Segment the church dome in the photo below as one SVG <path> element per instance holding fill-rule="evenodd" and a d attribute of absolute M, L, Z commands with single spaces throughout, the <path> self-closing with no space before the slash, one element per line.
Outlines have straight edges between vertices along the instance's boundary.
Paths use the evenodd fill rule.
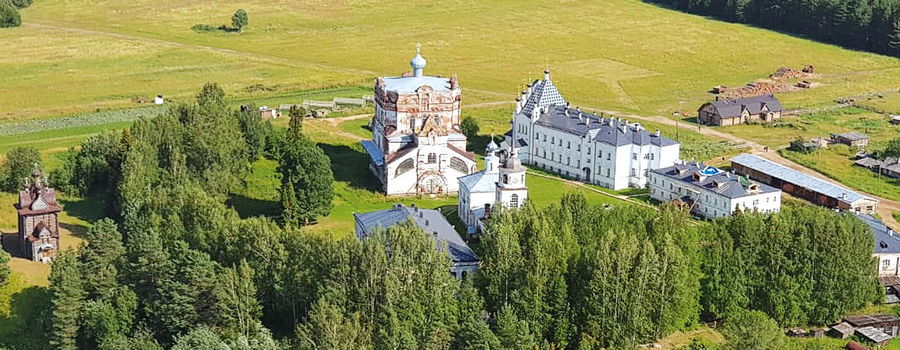
<path fill-rule="evenodd" d="M 410 65 L 415 76 L 422 76 L 423 69 L 424 69 L 427 63 L 426 59 L 420 54 L 420 45 L 417 45 L 416 51 L 416 55 L 410 60 Z"/>
<path fill-rule="evenodd" d="M 414 71 L 415 70 L 420 69 L 424 69 L 427 63 L 426 59 L 419 53 L 417 51 L 417 53 L 410 61 L 410 65 Z"/>
<path fill-rule="evenodd" d="M 488 152 L 492 152 L 498 150 L 499 150 L 500 147 L 494 142 L 493 138 L 493 136 L 491 140 L 488 144 L 486 148 L 486 149 Z"/>

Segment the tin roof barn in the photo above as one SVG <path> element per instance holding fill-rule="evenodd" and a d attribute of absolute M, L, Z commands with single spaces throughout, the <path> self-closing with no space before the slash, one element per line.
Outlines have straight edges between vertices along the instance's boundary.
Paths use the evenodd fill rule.
<path fill-rule="evenodd" d="M 747 154 L 741 154 L 732 159 L 732 169 L 737 173 L 777 188 L 781 188 L 785 192 L 812 202 L 818 205 L 858 213 L 871 214 L 875 213 L 878 200 L 849 189 L 803 173 L 755 155 Z"/>

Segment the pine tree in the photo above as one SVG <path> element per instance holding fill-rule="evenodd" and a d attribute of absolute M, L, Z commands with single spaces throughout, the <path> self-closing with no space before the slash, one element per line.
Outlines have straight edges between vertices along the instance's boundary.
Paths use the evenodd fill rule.
<path fill-rule="evenodd" d="M 118 285 L 118 269 L 125 252 L 122 237 L 113 221 L 108 219 L 103 219 L 90 228 L 85 235 L 86 245 L 81 247 L 81 260 L 85 271 L 91 271 L 84 276 L 85 288 L 89 296 L 106 296 L 115 291 Z"/>
<path fill-rule="evenodd" d="M 67 252 L 60 252 L 54 260 L 49 279 L 52 308 L 52 331 L 50 337 L 50 344 L 52 348 L 62 350 L 77 350 L 77 336 L 79 331 L 82 305 L 85 295 L 82 277 L 82 267 L 75 253 Z"/>

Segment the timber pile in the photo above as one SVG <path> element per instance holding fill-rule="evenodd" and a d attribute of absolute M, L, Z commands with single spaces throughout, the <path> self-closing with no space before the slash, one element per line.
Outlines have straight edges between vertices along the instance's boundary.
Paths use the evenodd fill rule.
<path fill-rule="evenodd" d="M 763 95 L 776 94 L 794 91 L 804 88 L 810 88 L 816 86 L 809 81 L 817 77 L 811 64 L 799 70 L 787 67 L 782 67 L 770 75 L 768 79 L 762 79 L 749 83 L 744 87 L 728 89 L 722 89 L 722 86 L 718 86 L 713 89 L 713 92 L 718 93 L 720 98 L 729 99 L 739 99 Z M 799 83 L 794 80 L 803 79 Z"/>

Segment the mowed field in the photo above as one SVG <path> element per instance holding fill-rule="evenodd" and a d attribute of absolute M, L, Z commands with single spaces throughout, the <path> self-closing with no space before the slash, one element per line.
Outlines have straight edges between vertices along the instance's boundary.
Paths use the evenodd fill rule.
<path fill-rule="evenodd" d="M 498 0 L 348 1 L 303 0 L 299 1 L 263 0 L 248 2 L 200 0 L 126 1 L 43 0 L 22 12 L 24 27 L 0 30 L 0 77 L 0 117 L 8 119 L 71 113 L 110 107 L 127 107 L 134 96 L 148 97 L 159 93 L 178 98 L 189 96 L 205 81 L 219 82 L 234 96 L 260 94 L 247 88 L 259 84 L 268 87 L 266 94 L 286 93 L 298 89 L 369 85 L 375 76 L 403 73 L 417 41 L 429 62 L 426 73 L 447 75 L 458 72 L 467 103 L 486 101 L 511 101 L 524 82 L 538 77 L 546 64 L 550 64 L 556 83 L 571 102 L 584 106 L 667 116 L 675 109 L 693 110 L 711 96 L 705 92 L 713 85 L 737 86 L 772 73 L 777 67 L 813 64 L 822 75 L 819 88 L 783 96 L 788 107 L 823 105 L 840 96 L 894 89 L 900 80 L 899 59 L 847 50 L 765 30 L 679 13 L 635 0 L 581 1 Z M 226 24 L 237 7 L 246 8 L 251 22 L 243 33 L 195 33 L 189 28 L 196 24 Z"/>

